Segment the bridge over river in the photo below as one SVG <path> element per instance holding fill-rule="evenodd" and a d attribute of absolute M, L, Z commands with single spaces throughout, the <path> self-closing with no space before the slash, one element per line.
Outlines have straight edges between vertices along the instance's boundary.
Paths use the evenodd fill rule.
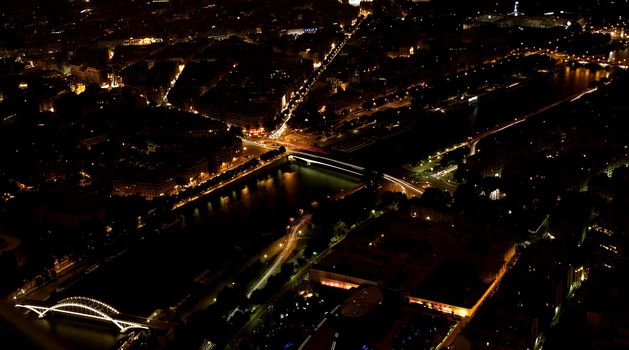
<path fill-rule="evenodd" d="M 47 305 L 43 302 L 30 300 L 24 300 L 16 304 L 15 307 L 25 309 L 36 314 L 41 318 L 51 314 L 64 314 L 79 318 L 108 322 L 116 326 L 123 333 L 130 329 L 144 329 L 142 330 L 157 329 L 168 330 L 174 327 L 173 323 L 131 315 L 124 314 L 112 307 L 98 300 L 86 297 L 77 296 L 63 299 L 53 305 Z"/>

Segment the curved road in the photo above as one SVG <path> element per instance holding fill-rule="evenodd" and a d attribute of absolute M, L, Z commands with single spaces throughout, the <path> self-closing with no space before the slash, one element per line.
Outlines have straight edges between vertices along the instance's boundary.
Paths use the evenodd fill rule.
<path fill-rule="evenodd" d="M 288 258 L 295 248 L 296 241 L 301 229 L 310 222 L 311 214 L 308 214 L 303 216 L 293 225 L 289 234 L 288 235 L 288 240 L 282 250 L 273 263 L 250 290 L 247 294 L 247 297 L 250 298 L 252 293 L 256 290 L 264 286 L 269 278 Z"/>

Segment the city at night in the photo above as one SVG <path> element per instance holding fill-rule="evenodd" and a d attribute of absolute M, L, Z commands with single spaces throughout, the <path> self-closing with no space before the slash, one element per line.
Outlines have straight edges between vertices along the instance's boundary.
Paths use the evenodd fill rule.
<path fill-rule="evenodd" d="M 0 348 L 10 350 L 500 350 L 629 349 L 629 0 L 4 0 L 0 5 Z"/>

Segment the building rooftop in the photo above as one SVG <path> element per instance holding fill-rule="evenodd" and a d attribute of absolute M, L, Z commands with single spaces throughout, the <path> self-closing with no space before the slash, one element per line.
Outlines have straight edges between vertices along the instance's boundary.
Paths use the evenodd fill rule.
<path fill-rule="evenodd" d="M 456 224 L 431 222 L 394 213 L 389 213 L 382 216 L 359 232 L 348 237 L 315 267 L 316 270 L 336 276 L 343 276 L 365 283 L 401 291 L 412 296 L 468 308 L 473 307 L 491 284 L 514 252 L 515 237 L 512 232 L 487 225 L 480 225 L 460 220 Z"/>
<path fill-rule="evenodd" d="M 361 317 L 371 312 L 379 306 L 383 302 L 384 295 L 379 288 L 371 286 L 360 290 L 351 295 L 341 306 L 340 311 L 341 315 L 350 318 L 356 318 Z"/>

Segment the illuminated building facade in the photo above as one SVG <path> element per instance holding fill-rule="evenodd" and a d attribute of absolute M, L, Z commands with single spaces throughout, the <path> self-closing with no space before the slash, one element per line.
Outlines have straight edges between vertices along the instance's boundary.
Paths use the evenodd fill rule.
<path fill-rule="evenodd" d="M 345 289 L 368 285 L 397 290 L 407 297 L 408 301 L 441 312 L 461 317 L 470 317 L 498 285 L 516 256 L 514 235 L 510 231 L 464 222 L 435 222 L 394 214 L 385 214 L 358 234 L 348 237 L 317 265 L 311 270 L 310 279 L 326 286 Z"/>

